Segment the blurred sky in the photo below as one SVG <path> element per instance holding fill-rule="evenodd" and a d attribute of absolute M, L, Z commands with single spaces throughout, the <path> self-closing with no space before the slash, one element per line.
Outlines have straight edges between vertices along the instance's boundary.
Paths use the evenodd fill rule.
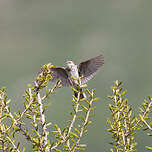
<path fill-rule="evenodd" d="M 78 63 L 82 61 L 98 55 L 103 54 L 105 58 L 105 63 L 94 79 L 87 84 L 89 88 L 96 88 L 96 94 L 102 99 L 95 105 L 97 106 L 92 126 L 89 127 L 89 134 L 84 137 L 84 142 L 88 142 L 88 152 L 97 151 L 95 152 L 108 151 L 111 146 L 107 143 L 111 141 L 111 137 L 106 131 L 106 119 L 109 115 L 108 105 L 110 102 L 107 97 L 111 92 L 110 87 L 115 79 L 124 81 L 124 86 L 128 91 L 127 96 L 134 111 L 138 111 L 138 107 L 145 97 L 152 94 L 152 72 L 151 68 L 152 64 L 152 6 L 152 0 L 141 0 L 79 0 L 16 0 L 12 1 L 8 0 L 0 0 L 0 82 L 0 86 L 6 86 L 9 96 L 12 100 L 12 105 L 14 111 L 23 106 L 23 100 L 22 96 L 28 83 L 32 83 L 37 73 L 42 65 L 51 62 L 56 65 L 61 66 L 65 66 L 65 60 L 72 60 Z M 71 98 L 72 91 L 68 88 L 57 89 L 57 94 L 50 98 L 48 102 L 51 106 L 48 113 L 48 121 L 56 122 L 61 125 L 70 119 L 69 113 L 71 108 Z M 138 151 L 144 151 L 143 146 L 151 144 L 149 138 L 138 136 L 137 140 L 138 144 L 137 147 Z"/>

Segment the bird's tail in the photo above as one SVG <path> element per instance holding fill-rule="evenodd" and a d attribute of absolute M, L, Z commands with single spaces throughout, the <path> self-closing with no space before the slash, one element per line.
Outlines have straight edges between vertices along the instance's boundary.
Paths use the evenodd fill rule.
<path fill-rule="evenodd" d="M 80 99 L 87 98 L 86 94 L 84 93 L 82 89 L 80 89 Z M 78 95 L 78 92 L 75 92 L 74 90 L 74 95 L 77 99 Z"/>

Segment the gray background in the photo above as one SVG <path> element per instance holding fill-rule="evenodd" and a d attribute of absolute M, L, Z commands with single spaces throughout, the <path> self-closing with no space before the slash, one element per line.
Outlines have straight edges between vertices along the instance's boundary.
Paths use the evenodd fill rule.
<path fill-rule="evenodd" d="M 97 151 L 95 152 L 108 151 L 111 146 L 107 143 L 111 141 L 111 136 L 106 131 L 106 119 L 109 115 L 108 105 L 110 102 L 107 97 L 111 92 L 110 87 L 115 79 L 124 81 L 125 87 L 128 91 L 127 96 L 135 114 L 140 104 L 142 103 L 143 99 L 152 93 L 152 83 L 151 78 L 152 72 L 151 68 L 152 62 L 152 10 L 151 8 L 152 4 L 151 0 L 94 0 L 19 0 L 0 0 L 0 86 L 6 86 L 9 96 L 12 100 L 11 105 L 13 106 L 12 111 L 18 110 L 23 107 L 23 100 L 22 96 L 28 83 L 31 83 L 42 65 L 51 62 L 59 66 L 64 66 L 66 60 L 72 60 L 78 63 L 82 61 L 101 54 L 105 55 L 105 64 L 93 80 L 88 83 L 89 88 L 96 88 L 96 93 L 101 99 L 96 105 L 96 110 L 92 125 L 90 126 L 88 135 L 84 137 L 82 142 L 88 144 L 87 152 Z M 68 87 L 57 90 L 56 95 L 52 96 L 47 103 L 52 103 L 47 112 L 48 120 L 63 126 L 70 118 L 69 113 L 71 109 L 71 96 L 72 92 Z M 149 138 L 140 133 L 136 138 L 138 143 L 137 147 L 138 151 L 146 151 L 143 146 L 151 144 Z"/>

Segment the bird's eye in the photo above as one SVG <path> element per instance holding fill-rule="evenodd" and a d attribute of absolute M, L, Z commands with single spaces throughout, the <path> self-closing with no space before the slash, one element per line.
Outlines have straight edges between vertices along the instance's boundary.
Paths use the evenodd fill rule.
<path fill-rule="evenodd" d="M 72 70 L 69 68 L 67 68 L 68 73 L 70 71 Z"/>

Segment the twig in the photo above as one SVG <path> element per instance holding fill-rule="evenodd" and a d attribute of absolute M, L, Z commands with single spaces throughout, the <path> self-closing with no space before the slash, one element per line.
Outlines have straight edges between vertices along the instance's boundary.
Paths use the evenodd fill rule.
<path fill-rule="evenodd" d="M 47 139 L 48 141 L 47 134 L 47 130 L 45 118 L 43 106 L 41 96 L 40 98 L 40 94 L 41 93 L 37 92 L 37 98 L 39 106 L 40 113 L 40 117 L 42 129 L 42 135 L 44 138 L 42 147 L 43 145 L 43 148 L 46 147 L 45 150 L 48 151 L 49 151 L 49 148 L 47 144 L 48 144 Z"/>
<path fill-rule="evenodd" d="M 51 151 L 57 148 L 61 143 L 62 142 L 59 142 L 57 143 L 53 146 L 50 148 L 50 152 Z"/>
<path fill-rule="evenodd" d="M 65 138 L 64 136 L 64 142 L 67 142 L 71 131 L 73 127 L 76 120 L 77 114 L 79 107 L 80 93 L 79 91 L 78 94 L 78 95 L 76 103 L 78 104 L 76 104 L 75 113 L 72 120 L 70 125 L 68 129 L 68 133 L 67 134 Z M 50 148 L 50 151 L 55 149 L 61 144 L 63 143 L 61 142 L 57 142 L 55 145 Z M 74 98 L 73 100 L 75 100 Z M 69 148 L 70 150 L 70 147 Z"/>
<path fill-rule="evenodd" d="M 80 142 L 80 140 L 83 134 L 87 124 L 88 123 L 89 115 L 91 111 L 91 107 L 93 100 L 93 91 L 92 94 L 92 98 L 89 103 L 89 107 L 85 117 L 85 120 L 82 127 L 81 126 L 81 130 L 77 141 L 76 142 L 75 146 L 74 146 L 72 151 L 70 152 L 74 152 L 78 146 Z"/>
<path fill-rule="evenodd" d="M 150 102 L 148 106 L 142 116 L 142 119 L 139 119 L 133 127 L 133 129 L 138 126 L 139 123 L 144 120 L 144 118 L 149 110 L 150 110 L 150 108 L 152 105 L 152 96 L 150 99 Z M 151 131 L 152 129 L 152 128 L 148 126 L 147 126 Z M 145 121 L 144 123 L 146 124 Z"/>
<path fill-rule="evenodd" d="M 19 150 L 11 139 L 12 138 L 8 138 L 10 137 L 6 135 L 7 140 L 9 141 L 17 152 L 20 152 L 20 150 Z"/>
<path fill-rule="evenodd" d="M 30 101 L 30 102 L 28 106 L 23 112 L 24 113 L 22 113 L 20 118 L 16 120 L 10 111 L 9 110 L 7 105 L 5 108 L 6 110 L 9 115 L 14 122 L 14 124 L 19 128 L 15 131 L 21 131 L 24 136 L 25 136 L 27 140 L 31 141 L 33 143 L 38 144 L 33 140 L 32 139 L 25 131 L 18 122 L 24 115 L 25 113 L 30 107 L 32 103 L 33 102 L 31 93 L 31 89 L 29 87 Z M 6 131 L 4 132 L 6 132 L 10 129 L 12 128 L 12 124 L 10 127 L 8 127 Z"/>
<path fill-rule="evenodd" d="M 141 118 L 142 120 L 148 128 L 148 129 L 152 131 L 152 130 L 151 126 L 147 123 L 145 119 L 143 117 Z"/>
<path fill-rule="evenodd" d="M 5 141 L 3 135 L 2 122 L 1 117 L 2 119 L 3 113 L 3 111 L 5 107 L 4 99 L 5 97 L 5 93 L 3 92 L 1 92 L 0 97 L 0 144 L 1 142 L 3 152 L 7 152 L 6 148 L 7 150 L 7 147 L 5 145 Z"/>
<path fill-rule="evenodd" d="M 29 88 L 30 102 L 26 108 L 21 114 L 21 115 L 17 120 L 17 122 L 22 119 L 22 118 L 27 111 L 31 106 L 33 103 L 34 99 L 32 97 L 31 88 Z"/>
<path fill-rule="evenodd" d="M 75 110 L 75 113 L 72 120 L 68 130 L 68 133 L 66 139 L 68 137 L 72 129 L 76 119 L 79 107 L 80 93 L 79 91 L 78 94 L 77 101 L 75 102 L 77 102 Z"/>
<path fill-rule="evenodd" d="M 60 81 L 58 81 L 53 88 L 49 89 L 48 93 L 41 98 L 42 101 L 46 99 L 49 95 L 49 94 L 53 93 L 55 89 L 59 87 L 60 83 Z"/>

